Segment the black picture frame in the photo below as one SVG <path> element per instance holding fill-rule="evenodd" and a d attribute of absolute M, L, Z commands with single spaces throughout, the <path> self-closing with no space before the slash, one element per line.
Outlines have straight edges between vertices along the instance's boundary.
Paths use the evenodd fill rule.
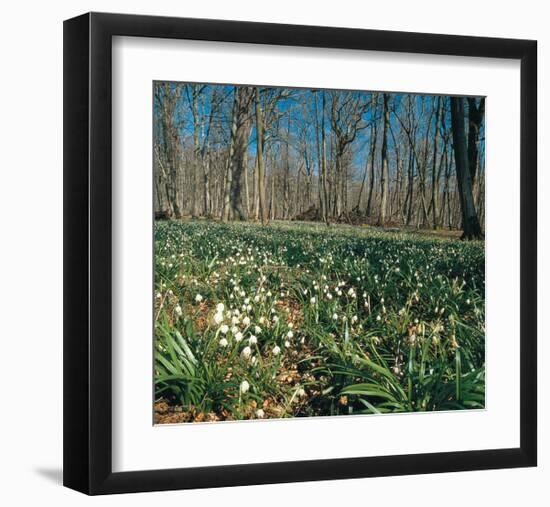
<path fill-rule="evenodd" d="M 64 386 L 64 485 L 89 495 L 259 484 L 536 466 L 537 460 L 537 235 L 537 41 L 260 23 L 94 13 L 88 13 L 64 22 Z M 111 433 L 111 316 L 111 245 L 111 112 L 112 36 L 168 38 L 327 48 L 482 57 L 519 60 L 521 64 L 520 255 L 520 446 L 516 448 L 386 456 L 138 471 L 113 473 L 111 465 L 113 437 Z"/>

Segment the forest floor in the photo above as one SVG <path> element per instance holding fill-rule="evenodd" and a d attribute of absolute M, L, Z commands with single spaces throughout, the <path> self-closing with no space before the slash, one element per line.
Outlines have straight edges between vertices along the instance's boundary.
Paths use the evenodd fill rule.
<path fill-rule="evenodd" d="M 229 420 L 482 408 L 485 403 L 485 303 L 484 242 L 457 242 L 458 231 L 383 229 L 371 226 L 331 225 L 316 223 L 276 222 L 267 227 L 248 223 L 223 224 L 204 220 L 156 222 L 155 235 L 155 420 L 156 424 Z"/>

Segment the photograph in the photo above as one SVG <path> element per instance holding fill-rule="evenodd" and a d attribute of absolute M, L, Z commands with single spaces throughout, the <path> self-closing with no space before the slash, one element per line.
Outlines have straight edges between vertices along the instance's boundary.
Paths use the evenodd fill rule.
<path fill-rule="evenodd" d="M 154 408 L 154 424 L 167 424 L 485 409 L 485 97 L 432 95 L 402 92 L 313 89 L 254 85 L 156 81 L 152 82 L 154 250 Z"/>

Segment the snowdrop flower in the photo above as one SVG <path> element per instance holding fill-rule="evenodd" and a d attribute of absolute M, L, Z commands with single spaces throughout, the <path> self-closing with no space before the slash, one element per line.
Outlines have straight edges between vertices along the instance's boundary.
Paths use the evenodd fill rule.
<path fill-rule="evenodd" d="M 277 356 L 278 355 L 280 354 L 281 350 L 279 346 L 275 346 L 272 350 L 273 355 Z"/>
<path fill-rule="evenodd" d="M 235 335 L 235 340 L 236 342 L 240 342 L 243 338 L 243 336 L 241 332 L 239 330 Z"/>
<path fill-rule="evenodd" d="M 335 320 L 338 320 L 338 316 L 335 312 L 332 317 L 334 321 Z"/>
<path fill-rule="evenodd" d="M 354 315 L 351 320 L 353 322 L 351 323 L 356 323 L 358 321 L 358 317 L 355 315 Z"/>
<path fill-rule="evenodd" d="M 291 329 L 293 329 L 294 325 L 292 322 L 289 322 L 288 324 L 288 328 Z"/>
<path fill-rule="evenodd" d="M 216 313 L 214 316 L 214 321 L 216 324 L 220 324 L 223 320 L 224 318 L 222 313 Z"/>
<path fill-rule="evenodd" d="M 264 410 L 262 409 L 257 409 L 255 413 L 257 418 L 264 418 L 265 414 Z"/>
<path fill-rule="evenodd" d="M 316 303 L 316 299 L 317 298 L 313 297 L 310 299 L 310 303 L 312 304 L 315 304 Z"/>
<path fill-rule="evenodd" d="M 261 316 L 259 319 L 259 323 L 262 324 L 266 323 L 265 322 L 265 317 Z"/>
<path fill-rule="evenodd" d="M 180 317 L 182 316 L 182 309 L 180 305 L 177 305 L 175 308 L 175 312 L 179 318 Z"/>
<path fill-rule="evenodd" d="M 290 347 L 291 344 L 290 343 L 287 339 L 284 344 L 286 348 Z"/>
<path fill-rule="evenodd" d="M 245 380 L 243 380 L 240 385 L 240 390 L 242 394 L 244 394 L 249 391 L 250 387 L 250 384 Z"/>
<path fill-rule="evenodd" d="M 245 318 L 244 316 L 243 323 L 246 327 L 247 326 L 250 324 L 250 319 L 247 315 Z"/>
<path fill-rule="evenodd" d="M 247 346 L 242 350 L 241 354 L 243 358 L 248 359 L 249 359 L 252 353 L 252 349 L 248 346 Z"/>
<path fill-rule="evenodd" d="M 377 321 L 381 321 L 381 316 L 379 315 L 377 315 L 376 319 Z"/>
<path fill-rule="evenodd" d="M 156 293 L 156 298 L 159 299 L 162 297 L 161 293 L 159 292 Z"/>
<path fill-rule="evenodd" d="M 256 345 L 257 343 L 257 337 L 255 335 L 251 335 L 249 339 L 249 345 Z"/>
<path fill-rule="evenodd" d="M 220 332 L 225 335 L 229 330 L 229 329 L 228 325 L 224 324 L 220 327 Z"/>
<path fill-rule="evenodd" d="M 235 325 L 239 323 L 239 318 L 236 316 L 235 315 L 232 319 L 232 324 L 234 324 Z"/>
<path fill-rule="evenodd" d="M 279 321 L 279 317 L 276 315 L 274 315 L 272 319 L 274 323 L 277 323 Z"/>
<path fill-rule="evenodd" d="M 203 299 L 203 296 L 201 294 L 197 294 L 195 297 L 195 301 L 200 303 Z"/>
<path fill-rule="evenodd" d="M 222 338 L 219 342 L 219 345 L 224 348 L 228 346 L 228 340 L 226 338 Z"/>
<path fill-rule="evenodd" d="M 218 311 L 216 312 L 221 314 L 224 311 L 225 307 L 223 303 L 218 303 L 216 309 Z"/>
<path fill-rule="evenodd" d="M 260 334 L 262 330 L 259 326 L 255 326 L 254 329 L 254 330 L 256 334 Z"/>
<path fill-rule="evenodd" d="M 290 329 L 287 334 L 287 337 L 290 339 L 292 339 L 294 335 L 294 334 Z"/>
<path fill-rule="evenodd" d="M 333 298 L 332 294 L 330 293 L 327 294 L 327 299 L 332 300 Z"/>
<path fill-rule="evenodd" d="M 304 389 L 303 388 L 299 388 L 296 392 L 297 396 L 300 397 L 305 397 L 306 394 Z"/>

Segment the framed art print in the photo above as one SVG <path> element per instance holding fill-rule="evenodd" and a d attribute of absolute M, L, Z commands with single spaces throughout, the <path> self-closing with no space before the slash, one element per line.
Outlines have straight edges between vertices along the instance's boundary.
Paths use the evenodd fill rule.
<path fill-rule="evenodd" d="M 90 13 L 64 22 L 64 485 L 89 494 L 97 494 L 536 466 L 536 41 L 225 21 Z"/>

